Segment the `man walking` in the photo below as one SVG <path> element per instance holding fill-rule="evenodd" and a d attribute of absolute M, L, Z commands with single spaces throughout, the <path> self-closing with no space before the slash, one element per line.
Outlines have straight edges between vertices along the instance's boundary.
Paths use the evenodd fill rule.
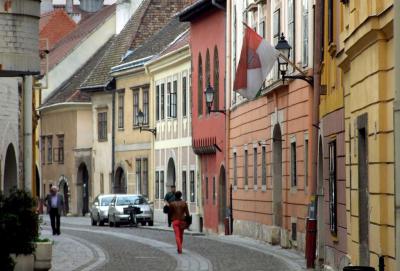
<path fill-rule="evenodd" d="M 179 254 L 182 254 L 182 250 L 183 238 L 184 230 L 189 226 L 186 221 L 186 217 L 190 216 L 187 203 L 184 201 L 182 201 L 182 194 L 179 190 L 175 194 L 175 201 L 170 203 L 170 212 L 176 241 L 177 246 L 177 250 Z"/>
<path fill-rule="evenodd" d="M 62 195 L 58 193 L 58 190 L 56 186 L 52 186 L 50 190 L 50 194 L 47 195 L 45 201 L 45 205 L 50 216 L 52 231 L 53 231 L 53 235 L 60 235 L 60 216 L 62 212 L 64 209 L 64 200 Z"/>
<path fill-rule="evenodd" d="M 164 202 L 167 207 L 168 211 L 168 227 L 171 227 L 172 222 L 171 217 L 171 213 L 169 209 L 170 204 L 174 201 L 175 201 L 175 197 L 176 187 L 175 185 L 171 185 L 171 191 L 166 194 L 164 198 Z"/>

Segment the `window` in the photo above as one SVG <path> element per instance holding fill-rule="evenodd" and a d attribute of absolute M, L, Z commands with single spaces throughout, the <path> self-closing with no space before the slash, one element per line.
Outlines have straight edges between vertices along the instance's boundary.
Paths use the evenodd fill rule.
<path fill-rule="evenodd" d="M 107 112 L 99 112 L 98 115 L 98 139 L 99 141 L 103 141 L 107 140 Z"/>
<path fill-rule="evenodd" d="M 155 174 L 155 182 L 156 180 L 155 187 L 155 197 L 156 199 L 160 199 L 160 176 L 159 171 L 156 171 Z"/>
<path fill-rule="evenodd" d="M 46 161 L 45 158 L 45 147 L 46 149 L 45 140 L 46 137 L 45 136 L 41 136 L 41 161 L 42 165 L 44 165 Z"/>
<path fill-rule="evenodd" d="M 257 148 L 253 148 L 253 173 L 254 187 L 257 187 L 257 176 L 258 178 L 257 173 L 258 175 L 257 169 L 258 165 L 257 156 Z"/>
<path fill-rule="evenodd" d="M 274 12 L 273 17 L 273 40 L 275 46 L 278 43 L 280 35 L 280 9 L 278 9 Z M 275 64 L 274 73 L 274 78 L 277 79 L 279 78 L 279 68 L 277 63 Z"/>
<path fill-rule="evenodd" d="M 293 47 L 292 54 L 290 55 L 290 59 L 294 64 L 295 60 L 295 13 L 295 1 L 293 0 L 288 0 L 288 25 L 287 38 L 289 45 Z M 291 66 L 291 70 L 293 73 L 293 69 Z"/>
<path fill-rule="evenodd" d="M 266 146 L 262 146 L 262 185 L 265 186 L 266 186 L 267 182 L 267 173 L 266 166 L 267 168 L 266 159 Z"/>
<path fill-rule="evenodd" d="M 173 86 L 171 94 L 171 116 L 172 118 L 176 118 L 177 116 L 177 89 L 178 87 L 177 82 L 178 84 L 177 80 L 174 80 L 173 82 Z"/>
<path fill-rule="evenodd" d="M 172 97 L 171 92 L 171 82 L 168 82 L 167 85 L 167 117 L 170 118 L 171 116 L 171 95 Z"/>
<path fill-rule="evenodd" d="M 302 18 L 303 42 L 302 40 L 303 48 L 302 59 L 303 67 L 304 67 L 308 66 L 308 46 L 309 48 L 308 41 L 308 0 L 302 0 L 303 5 L 302 9 L 303 13 Z"/>
<path fill-rule="evenodd" d="M 333 19 L 334 16 L 333 11 L 333 0 L 328 0 L 328 44 L 332 43 L 333 41 L 334 30 Z"/>
<path fill-rule="evenodd" d="M 248 151 L 247 148 L 244 152 L 244 184 L 246 188 L 248 185 Z"/>
<path fill-rule="evenodd" d="M 195 172 L 196 171 L 192 170 L 190 172 L 190 200 L 191 202 L 195 202 Z"/>
<path fill-rule="evenodd" d="M 203 112 L 203 78 L 202 63 L 202 59 L 200 54 L 199 53 L 198 68 L 198 115 L 201 116 Z"/>
<path fill-rule="evenodd" d="M 205 87 L 207 87 L 210 83 L 210 56 L 209 49 L 207 49 L 206 54 L 205 72 L 206 78 L 206 83 Z"/>
<path fill-rule="evenodd" d="M 291 145 L 291 185 L 292 187 L 296 187 L 297 185 L 297 175 L 296 160 L 297 162 L 296 155 L 296 142 L 292 142 Z"/>
<path fill-rule="evenodd" d="M 305 192 L 308 186 L 308 174 L 309 156 L 308 149 L 309 143 L 308 139 L 305 139 L 304 146 L 304 169 L 305 175 L 304 173 L 305 190 Z"/>
<path fill-rule="evenodd" d="M 144 118 L 143 123 L 144 125 L 148 125 L 149 123 L 149 93 L 148 89 L 144 89 L 143 92 L 143 110 Z"/>
<path fill-rule="evenodd" d="M 119 93 L 118 96 L 118 128 L 122 129 L 123 127 L 124 129 L 124 95 L 123 93 Z"/>
<path fill-rule="evenodd" d="M 219 61 L 218 50 L 216 46 L 215 45 L 214 52 L 214 92 L 215 90 L 214 99 L 214 110 L 218 110 L 219 108 Z"/>
<path fill-rule="evenodd" d="M 186 171 L 182 171 L 182 190 L 183 200 L 186 201 L 187 201 L 187 173 Z"/>
<path fill-rule="evenodd" d="M 136 171 L 136 184 L 138 193 L 141 193 L 142 191 L 142 185 L 141 164 L 141 159 L 139 158 L 140 159 L 136 159 L 136 165 L 135 163 Z"/>
<path fill-rule="evenodd" d="M 142 163 L 143 163 L 142 172 L 143 181 L 142 190 L 140 191 L 143 196 L 147 197 L 148 195 L 148 160 L 147 158 L 143 158 Z"/>
<path fill-rule="evenodd" d="M 159 198 L 164 198 L 165 194 L 164 189 L 164 171 L 161 171 L 160 174 L 160 193 L 161 197 Z"/>
<path fill-rule="evenodd" d="M 209 184 L 208 181 L 208 177 L 206 177 L 205 188 L 205 194 L 206 200 L 208 200 L 209 192 L 208 194 L 209 190 L 208 188 Z"/>
<path fill-rule="evenodd" d="M 235 151 L 233 154 L 233 176 L 234 186 L 237 187 L 237 154 Z"/>
<path fill-rule="evenodd" d="M 333 235 L 337 235 L 337 207 L 336 174 L 336 141 L 334 141 L 329 144 L 329 212 L 330 230 Z"/>
<path fill-rule="evenodd" d="M 237 56 L 236 58 L 237 42 L 237 17 L 236 13 L 237 13 L 236 9 L 236 5 L 234 5 L 233 8 L 233 19 L 232 38 L 232 62 L 233 62 L 232 66 L 233 70 L 232 69 L 233 82 L 235 78 L 236 66 Z M 232 94 L 233 99 L 232 104 L 236 104 L 237 95 L 237 91 L 233 91 Z"/>
<path fill-rule="evenodd" d="M 187 116 L 187 78 L 188 77 L 184 76 L 182 78 L 182 116 L 185 117 Z"/>
<path fill-rule="evenodd" d="M 294 241 L 298 240 L 297 239 L 297 223 L 292 223 L 292 234 L 291 239 Z"/>
<path fill-rule="evenodd" d="M 162 84 L 161 87 L 161 119 L 164 119 L 165 117 L 165 100 L 164 102 L 165 96 L 165 84 Z"/>
<path fill-rule="evenodd" d="M 134 90 L 133 93 L 133 126 L 137 126 L 139 125 L 137 117 L 139 112 L 139 90 Z"/>
<path fill-rule="evenodd" d="M 58 140 L 58 155 L 57 160 L 59 164 L 63 164 L 64 162 L 64 135 L 59 135 L 57 136 Z"/>
<path fill-rule="evenodd" d="M 160 87 L 158 84 L 156 87 L 156 119 L 157 121 L 160 120 Z"/>
<path fill-rule="evenodd" d="M 216 200 L 216 180 L 214 175 L 213 178 L 213 185 L 212 183 L 213 187 L 213 203 L 215 206 Z"/>
<path fill-rule="evenodd" d="M 53 149 L 52 146 L 52 142 L 53 136 L 47 136 L 47 149 L 48 153 L 47 158 L 48 158 L 47 160 L 48 164 L 51 164 L 53 160 L 53 156 L 52 153 Z"/>
<path fill-rule="evenodd" d="M 103 194 L 104 192 L 104 174 L 102 173 L 100 173 L 100 193 Z"/>

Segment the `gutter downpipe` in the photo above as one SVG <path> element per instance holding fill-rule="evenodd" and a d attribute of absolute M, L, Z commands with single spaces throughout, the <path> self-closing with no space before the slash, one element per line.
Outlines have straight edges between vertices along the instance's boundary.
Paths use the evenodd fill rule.
<path fill-rule="evenodd" d="M 399 271 L 400 265 L 399 261 L 400 259 L 400 129 L 400 65 L 400 5 L 399 1 L 394 1 L 394 51 L 395 63 L 394 68 L 395 76 L 395 85 L 394 116 L 394 152 L 395 162 L 394 173 L 395 181 L 394 179 L 395 197 L 395 245 L 396 265 L 395 269 Z"/>
<path fill-rule="evenodd" d="M 112 191 L 110 192 L 114 193 L 115 187 L 115 176 L 114 172 L 115 164 L 115 90 L 112 90 L 112 150 L 111 150 L 112 152 L 111 179 Z"/>

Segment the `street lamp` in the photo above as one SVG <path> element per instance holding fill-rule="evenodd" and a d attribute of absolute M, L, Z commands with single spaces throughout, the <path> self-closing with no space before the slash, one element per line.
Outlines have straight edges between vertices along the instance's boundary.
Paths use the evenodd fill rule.
<path fill-rule="evenodd" d="M 215 91 L 211 85 L 210 86 L 210 82 L 204 92 L 206 100 L 207 110 L 208 108 L 208 113 L 213 112 L 217 112 L 225 114 L 225 110 L 221 110 L 217 109 L 215 110 L 211 109 L 212 107 L 213 102 L 215 93 Z"/>
<path fill-rule="evenodd" d="M 299 75 L 295 75 L 291 76 L 286 75 L 288 68 L 289 61 L 290 55 L 290 51 L 292 48 L 289 44 L 285 37 L 283 33 L 282 33 L 276 46 L 274 48 L 280 52 L 280 57 L 278 57 L 278 65 L 280 73 L 282 77 L 282 79 L 283 83 L 286 79 L 300 79 L 305 81 L 311 85 L 313 85 L 313 78 L 312 76 L 308 76 L 303 73 Z M 293 67 L 301 72 L 303 72 L 298 68 L 294 65 L 294 64 L 290 63 Z"/>
<path fill-rule="evenodd" d="M 149 128 L 145 128 L 143 127 L 144 119 L 144 114 L 140 109 L 137 115 L 138 125 L 141 133 L 142 129 L 144 131 L 148 131 L 152 133 L 155 137 L 157 132 L 155 127 L 154 129 Z"/>

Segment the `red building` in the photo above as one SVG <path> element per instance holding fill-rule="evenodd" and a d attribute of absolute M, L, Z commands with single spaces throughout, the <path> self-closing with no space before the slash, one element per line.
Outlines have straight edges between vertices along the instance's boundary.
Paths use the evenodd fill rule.
<path fill-rule="evenodd" d="M 222 112 L 211 112 L 215 110 L 224 110 L 225 106 L 225 39 L 226 1 L 216 0 L 199 0 L 182 11 L 180 15 L 180 21 L 187 21 L 191 23 L 191 38 L 190 42 L 192 57 L 192 130 L 193 150 L 200 158 L 201 176 L 197 176 L 201 179 L 201 199 L 204 212 L 204 227 L 206 231 L 219 232 L 224 232 L 224 220 L 227 215 L 227 190 L 225 169 L 226 161 L 226 115 Z M 204 92 L 209 84 L 215 91 L 214 100 L 209 113 Z"/>

